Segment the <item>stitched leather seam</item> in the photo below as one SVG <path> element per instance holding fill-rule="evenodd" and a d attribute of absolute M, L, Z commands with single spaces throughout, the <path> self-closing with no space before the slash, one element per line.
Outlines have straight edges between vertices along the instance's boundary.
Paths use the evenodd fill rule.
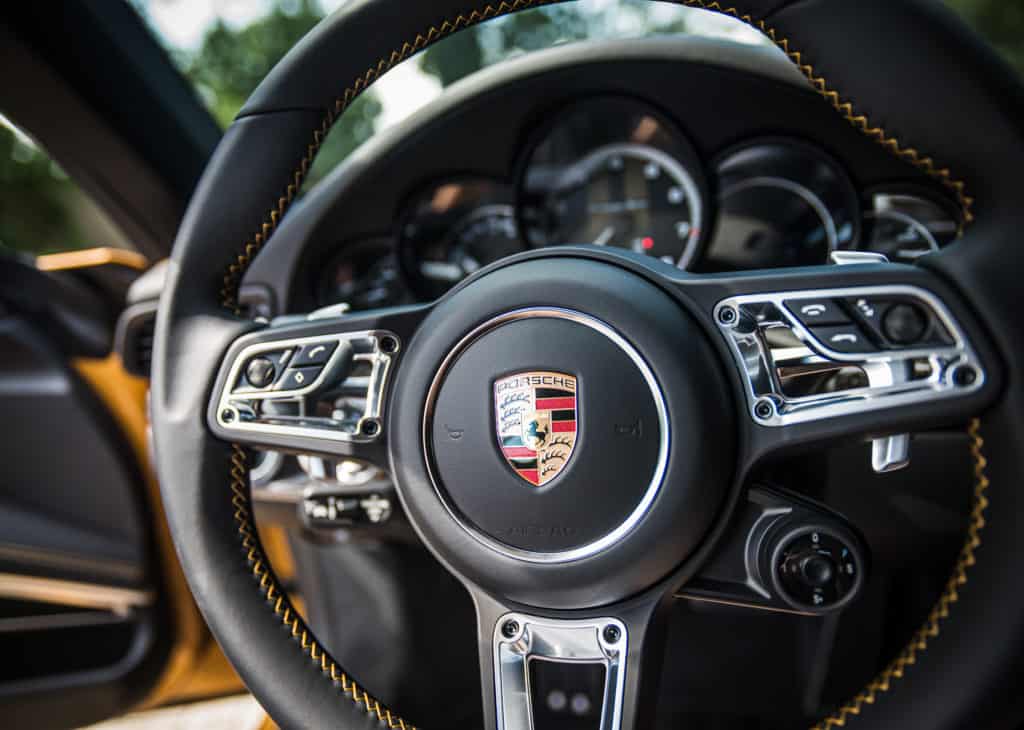
<path fill-rule="evenodd" d="M 320 670 L 327 677 L 354 703 L 376 718 L 386 727 L 393 730 L 416 730 L 416 726 L 406 721 L 379 702 L 349 676 L 319 644 L 278 583 L 264 552 L 252 520 L 247 452 L 239 444 L 232 444 L 231 479 L 232 503 L 235 509 L 233 515 L 249 567 L 267 604 L 288 631 L 299 647 Z"/>
<path fill-rule="evenodd" d="M 503 0 L 435 25 L 380 60 L 354 81 L 329 107 L 285 189 L 256 232 L 226 269 L 220 294 L 222 306 L 239 316 L 241 312 L 238 294 L 243 275 L 276 228 L 295 199 L 330 128 L 356 97 L 387 71 L 419 51 L 457 31 L 515 11 L 564 1 L 560 0 Z M 391 729 L 412 730 L 416 727 L 390 711 L 352 680 L 319 644 L 280 588 L 261 546 L 251 516 L 247 457 L 243 446 L 232 444 L 231 488 L 235 522 L 250 569 L 266 601 L 304 653 L 353 702 Z M 974 550 L 979 546 L 988 501 L 985 495 L 989 482 L 985 474 L 986 461 L 981 452 L 980 422 L 975 418 L 969 428 L 976 481 L 967 538 L 948 583 L 925 622 L 898 656 L 855 697 L 811 729 L 823 730 L 842 726 L 886 692 L 927 647 L 928 640 L 938 635 L 942 621 L 948 619 L 951 605 L 958 600 L 958 587 L 966 583 L 968 569 L 975 564 Z M 768 22 L 712 0 L 671 0 L 675 3 L 731 16 L 762 32 L 794 63 L 815 90 L 848 122 L 899 158 L 905 160 L 945 186 L 958 201 L 961 217 L 959 234 L 973 219 L 973 199 L 966 192 L 965 183 L 913 147 L 907 147 L 856 111 L 852 103 L 843 99 Z"/>
<path fill-rule="evenodd" d="M 865 706 L 874 704 L 879 695 L 890 690 L 896 681 L 904 676 L 908 668 L 915 664 L 920 655 L 928 648 L 928 641 L 938 636 L 942 625 L 950 616 L 951 606 L 959 600 L 959 588 L 967 583 L 967 572 L 976 562 L 975 551 L 981 544 L 980 535 L 986 523 L 984 515 L 989 503 L 985 494 L 990 484 L 985 472 L 987 461 L 982 452 L 984 441 L 980 434 L 980 421 L 974 418 L 969 425 L 970 450 L 974 463 L 975 481 L 972 504 L 966 538 L 951 575 L 942 593 L 923 624 L 895 658 L 858 694 L 812 728 L 812 730 L 827 730 L 845 727 L 848 721 L 861 713 Z"/>
<path fill-rule="evenodd" d="M 439 40 L 460 30 L 515 11 L 563 1 L 559 0 L 503 0 L 496 5 L 489 4 L 466 15 L 459 15 L 453 20 L 446 20 L 393 51 L 355 80 L 329 108 L 313 136 L 288 185 L 257 231 L 225 271 L 221 295 L 222 305 L 239 315 L 238 292 L 242 276 L 274 230 L 294 200 L 324 139 L 334 123 L 356 97 L 387 71 L 410 56 Z M 805 62 L 800 52 L 792 49 L 788 39 L 780 36 L 767 22 L 715 1 L 697 0 L 672 0 L 678 4 L 731 16 L 760 31 L 782 50 L 807 79 L 811 85 L 845 119 L 861 132 L 942 184 L 954 195 L 960 208 L 960 232 L 973 221 L 973 198 L 967 194 L 965 182 L 953 176 L 948 167 L 937 165 L 933 158 L 903 144 L 880 127 L 872 124 L 867 116 L 857 113 L 852 103 L 843 99 L 811 65 Z"/>

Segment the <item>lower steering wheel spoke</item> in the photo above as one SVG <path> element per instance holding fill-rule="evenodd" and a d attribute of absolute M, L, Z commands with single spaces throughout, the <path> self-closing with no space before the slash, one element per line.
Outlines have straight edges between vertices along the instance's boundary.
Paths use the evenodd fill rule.
<path fill-rule="evenodd" d="M 208 411 L 208 422 L 215 435 L 237 444 L 293 453 L 353 457 L 385 467 L 387 394 L 405 346 L 428 308 L 418 307 L 376 312 L 357 316 L 318 315 L 281 317 L 266 327 L 234 340 L 220 366 Z"/>
<path fill-rule="evenodd" d="M 482 682 L 486 716 L 493 719 L 495 730 L 544 730 L 568 727 L 591 730 L 608 730 L 625 727 L 647 727 L 653 720 L 657 671 L 663 658 L 660 650 L 663 613 L 656 610 L 661 603 L 652 597 L 578 615 L 573 612 L 556 615 L 540 615 L 528 609 L 514 610 L 477 595 Z"/>

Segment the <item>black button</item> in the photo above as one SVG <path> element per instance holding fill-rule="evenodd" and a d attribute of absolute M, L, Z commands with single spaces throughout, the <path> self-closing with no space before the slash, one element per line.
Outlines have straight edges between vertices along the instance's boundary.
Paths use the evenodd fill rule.
<path fill-rule="evenodd" d="M 326 363 L 337 347 L 337 341 L 325 341 L 310 343 L 302 346 L 296 354 L 291 364 L 295 367 L 314 365 L 321 365 Z"/>
<path fill-rule="evenodd" d="M 796 299 L 794 300 L 785 300 L 784 305 L 806 326 L 831 325 L 849 324 L 850 318 L 834 300 L 826 299 Z"/>
<path fill-rule="evenodd" d="M 801 571 L 806 582 L 813 587 L 822 587 L 828 585 L 833 579 L 835 571 L 833 561 L 828 557 L 816 554 L 804 558 L 801 562 Z"/>
<path fill-rule="evenodd" d="M 776 568 L 777 588 L 797 604 L 810 609 L 827 610 L 835 604 L 846 599 L 857 583 L 860 570 L 858 558 L 847 544 L 837 536 L 824 532 L 815 531 L 795 538 L 783 546 Z"/>
<path fill-rule="evenodd" d="M 291 367 L 283 376 L 278 386 L 278 390 L 295 390 L 307 387 L 315 381 L 323 369 L 322 365 L 307 367 Z"/>
<path fill-rule="evenodd" d="M 864 297 L 852 297 L 845 300 L 847 305 L 861 321 L 875 331 L 880 331 L 882 317 L 890 304 L 890 301 Z"/>
<path fill-rule="evenodd" d="M 250 360 L 246 367 L 245 374 L 246 379 L 250 385 L 256 388 L 264 388 L 272 384 L 276 376 L 276 372 L 275 362 L 270 358 L 263 356 L 259 356 Z"/>
<path fill-rule="evenodd" d="M 871 352 L 877 349 L 868 340 L 857 325 L 853 324 L 846 325 L 819 327 L 811 328 L 812 334 L 826 347 L 836 352 L 843 353 L 860 353 Z"/>
<path fill-rule="evenodd" d="M 882 320 L 882 331 L 885 337 L 894 344 L 906 346 L 918 343 L 925 335 L 929 324 L 927 315 L 918 306 L 905 302 L 894 304 L 885 311 Z"/>

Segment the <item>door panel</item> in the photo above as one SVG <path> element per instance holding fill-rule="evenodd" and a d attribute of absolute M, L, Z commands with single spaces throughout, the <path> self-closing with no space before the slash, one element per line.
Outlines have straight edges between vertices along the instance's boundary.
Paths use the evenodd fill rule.
<path fill-rule="evenodd" d="M 96 394 L 68 363 L 67 342 L 55 343 L 19 300 L 6 302 L 8 311 L 0 318 L 0 390 L 4 402 L 0 461 L 4 466 L 0 480 L 0 655 L 8 659 L 0 669 L 0 711 L 13 726 L 65 727 L 113 714 L 145 697 L 170 647 L 165 614 L 158 601 L 158 576 L 138 461 L 118 426 Z"/>

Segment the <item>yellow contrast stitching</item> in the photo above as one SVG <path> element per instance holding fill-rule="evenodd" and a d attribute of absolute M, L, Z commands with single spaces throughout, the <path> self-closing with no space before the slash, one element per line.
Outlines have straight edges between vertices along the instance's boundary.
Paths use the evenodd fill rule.
<path fill-rule="evenodd" d="M 226 269 L 221 292 L 222 305 L 239 315 L 238 292 L 242 276 L 256 255 L 276 229 L 281 219 L 294 200 L 324 139 L 336 120 L 355 99 L 383 74 L 412 55 L 444 37 L 487 20 L 519 10 L 564 1 L 560 0 L 503 0 L 496 5 L 489 4 L 466 15 L 459 15 L 427 30 L 381 59 L 353 82 L 328 109 L 292 176 L 291 180 L 256 232 Z M 775 29 L 762 20 L 713 0 L 673 0 L 679 4 L 731 16 L 760 31 L 785 53 L 817 92 L 845 119 L 861 132 L 942 184 L 956 197 L 961 211 L 960 232 L 974 220 L 973 209 L 974 199 L 967 194 L 964 181 L 954 177 L 949 168 L 937 165 L 934 159 L 888 135 L 883 128 L 872 124 L 866 115 L 856 113 L 852 103 L 843 99 L 813 67 L 804 61 L 801 52 L 792 49 L 788 39 L 779 36 Z"/>
<path fill-rule="evenodd" d="M 231 484 L 234 518 L 248 564 L 268 605 L 297 642 L 301 649 L 341 690 L 354 703 L 374 715 L 390 729 L 415 730 L 414 726 L 389 710 L 362 688 L 346 674 L 317 642 L 278 584 L 263 550 L 251 518 L 247 459 L 245 449 L 233 443 L 231 461 Z"/>
<path fill-rule="evenodd" d="M 985 494 L 990 484 L 985 472 L 987 461 L 982 452 L 984 441 L 980 434 L 980 421 L 974 418 L 969 425 L 970 452 L 974 461 L 975 482 L 972 505 L 966 538 L 952 573 L 942 593 L 923 624 L 901 651 L 863 690 L 833 713 L 814 726 L 811 730 L 827 730 L 838 727 L 845 727 L 850 717 L 859 715 L 865 705 L 873 704 L 879 694 L 890 690 L 893 683 L 904 676 L 906 671 L 928 647 L 928 641 L 938 636 L 943 622 L 949 618 L 951 606 L 959 600 L 958 589 L 967 582 L 967 572 L 976 562 L 975 551 L 981 544 L 980 535 L 986 524 L 984 514 L 989 503 Z"/>
<path fill-rule="evenodd" d="M 239 315 L 238 291 L 243 274 L 279 224 L 283 216 L 294 200 L 327 134 L 334 123 L 355 99 L 382 75 L 409 57 L 447 36 L 490 19 L 520 10 L 565 1 L 561 0 L 503 0 L 495 5 L 489 4 L 466 15 L 460 14 L 453 20 L 446 20 L 422 33 L 381 59 L 353 82 L 329 107 L 319 126 L 313 132 L 313 137 L 293 174 L 292 179 L 251 240 L 246 242 L 243 249 L 229 265 L 224 275 L 221 299 L 223 306 Z"/>
<path fill-rule="evenodd" d="M 961 214 L 960 231 L 974 220 L 972 209 L 974 200 L 966 194 L 965 182 L 954 177 L 949 168 L 938 166 L 932 158 L 923 154 L 914 148 L 905 146 L 895 138 L 888 135 L 881 127 L 873 125 L 865 115 L 856 113 L 851 102 L 843 100 L 837 91 L 830 88 L 827 81 L 816 73 L 814 67 L 804 61 L 800 52 L 792 49 L 788 39 L 780 37 L 775 30 L 763 20 L 755 20 L 750 14 L 745 14 L 733 7 L 727 7 L 716 1 L 696 0 L 674 0 L 687 6 L 699 8 L 731 16 L 760 31 L 779 47 L 807 79 L 815 90 L 845 119 L 860 131 L 883 146 L 896 156 L 912 164 L 946 187 L 957 199 Z"/>
<path fill-rule="evenodd" d="M 436 25 L 393 51 L 357 78 L 327 110 L 283 192 L 253 236 L 226 269 L 220 294 L 223 307 L 240 315 L 238 292 L 243 274 L 275 230 L 295 198 L 329 130 L 348 106 L 380 76 L 412 55 L 444 37 L 484 21 L 519 10 L 554 3 L 563 0 L 505 0 Z M 249 565 L 268 604 L 311 660 L 350 700 L 375 716 L 389 728 L 411 729 L 415 727 L 394 714 L 352 680 L 318 644 L 277 583 L 251 523 L 247 459 L 243 447 L 232 444 L 231 488 L 235 519 Z M 975 418 L 969 428 L 976 481 L 968 537 L 945 589 L 923 625 L 899 655 L 857 695 L 811 730 L 841 727 L 898 680 L 939 632 L 941 623 L 949 616 L 950 606 L 958 600 L 957 589 L 967 581 L 967 571 L 975 562 L 974 550 L 979 546 L 988 501 L 984 495 L 989 483 L 985 473 L 986 461 L 981 452 L 980 422 Z M 961 214 L 960 234 L 973 219 L 973 200 L 966 192 L 965 183 L 915 148 L 905 146 L 856 111 L 852 103 L 843 99 L 775 30 L 764 21 L 718 2 L 703 0 L 673 0 L 679 4 L 731 16 L 762 32 L 786 54 L 817 92 L 849 123 L 899 158 L 905 160 L 945 186 L 957 199 Z"/>

